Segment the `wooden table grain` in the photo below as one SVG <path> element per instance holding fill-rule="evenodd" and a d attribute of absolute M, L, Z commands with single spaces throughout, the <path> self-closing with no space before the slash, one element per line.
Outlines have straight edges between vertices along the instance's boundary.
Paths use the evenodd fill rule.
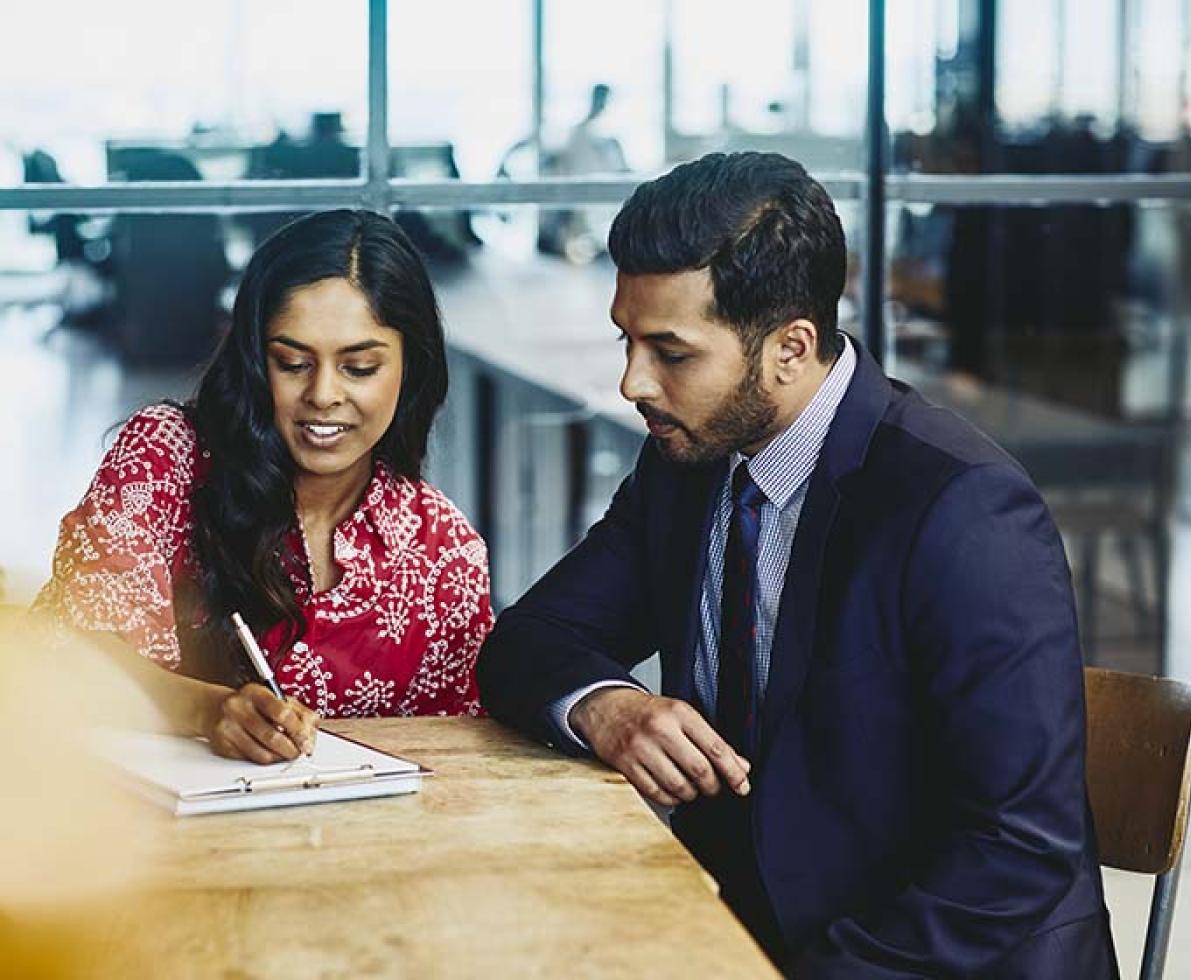
<path fill-rule="evenodd" d="M 422 763 L 436 771 L 417 795 L 181 819 L 152 814 L 159 841 L 152 879 L 128 898 L 112 902 L 94 924 L 103 941 L 93 961 L 97 973 L 114 976 L 225 977 L 775 977 L 767 959 L 714 893 L 709 879 L 622 777 L 593 762 L 565 758 L 520 737 L 492 720 L 417 718 L 333 722 L 327 728 Z"/>

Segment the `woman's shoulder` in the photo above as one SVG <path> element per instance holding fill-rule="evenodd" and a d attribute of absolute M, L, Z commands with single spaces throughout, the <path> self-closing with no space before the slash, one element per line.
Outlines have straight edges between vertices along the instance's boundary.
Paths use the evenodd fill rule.
<path fill-rule="evenodd" d="M 201 455 L 196 429 L 183 408 L 175 404 L 162 402 L 144 407 L 133 413 L 121 427 L 114 443 L 104 459 L 103 468 L 117 478 L 160 478 L 170 473 L 188 482 L 192 478 Z"/>
<path fill-rule="evenodd" d="M 131 450 L 161 455 L 188 456 L 195 454 L 198 448 L 198 437 L 193 423 L 182 406 L 169 402 L 161 402 L 142 407 L 131 415 L 120 428 L 115 445 L 122 444 Z"/>

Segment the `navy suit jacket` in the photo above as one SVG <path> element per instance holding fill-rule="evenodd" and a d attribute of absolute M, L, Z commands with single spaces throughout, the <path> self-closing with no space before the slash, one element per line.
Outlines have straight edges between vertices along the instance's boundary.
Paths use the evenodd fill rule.
<path fill-rule="evenodd" d="M 746 834 L 760 875 L 749 901 L 765 906 L 780 932 L 779 962 L 803 977 L 987 976 L 1089 979 L 1116 975 L 1084 782 L 1085 724 L 1081 662 L 1069 572 L 1059 535 L 1037 491 L 1018 464 L 965 422 L 885 377 L 871 357 L 860 351 L 856 372 L 835 417 L 810 482 L 786 577 L 762 712 Z M 663 694 L 695 703 L 693 664 L 710 518 L 727 464 L 692 467 L 667 463 L 650 440 L 601 521 L 525 596 L 501 615 L 479 658 L 481 699 L 493 715 L 546 742 L 562 742 L 546 713 L 549 703 L 596 680 L 627 679 L 630 667 L 660 651 Z M 678 807 L 674 830 L 713 874 L 725 835 L 739 833 L 713 799 Z"/>

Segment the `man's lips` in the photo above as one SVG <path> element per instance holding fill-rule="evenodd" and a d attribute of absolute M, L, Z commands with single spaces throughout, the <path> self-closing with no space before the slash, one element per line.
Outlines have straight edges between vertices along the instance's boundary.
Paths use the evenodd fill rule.
<path fill-rule="evenodd" d="M 651 433 L 656 434 L 666 434 L 673 430 L 683 428 L 680 422 L 676 419 L 663 413 L 645 409 L 638 404 L 637 409 L 644 419 Z"/>

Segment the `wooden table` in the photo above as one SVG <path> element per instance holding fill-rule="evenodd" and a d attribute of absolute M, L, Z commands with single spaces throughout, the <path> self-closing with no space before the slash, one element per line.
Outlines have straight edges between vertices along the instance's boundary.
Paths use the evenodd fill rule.
<path fill-rule="evenodd" d="M 336 977 L 385 976 L 414 977 L 775 977 L 763 954 L 714 893 L 709 879 L 622 777 L 593 762 L 571 760 L 530 743 L 491 720 L 420 718 L 337 721 L 327 728 L 419 761 L 437 772 L 414 796 L 181 819 L 149 814 L 162 837 L 155 878 L 130 900 L 113 902 L 96 925 L 105 938 L 95 961 L 104 976 Z"/>

